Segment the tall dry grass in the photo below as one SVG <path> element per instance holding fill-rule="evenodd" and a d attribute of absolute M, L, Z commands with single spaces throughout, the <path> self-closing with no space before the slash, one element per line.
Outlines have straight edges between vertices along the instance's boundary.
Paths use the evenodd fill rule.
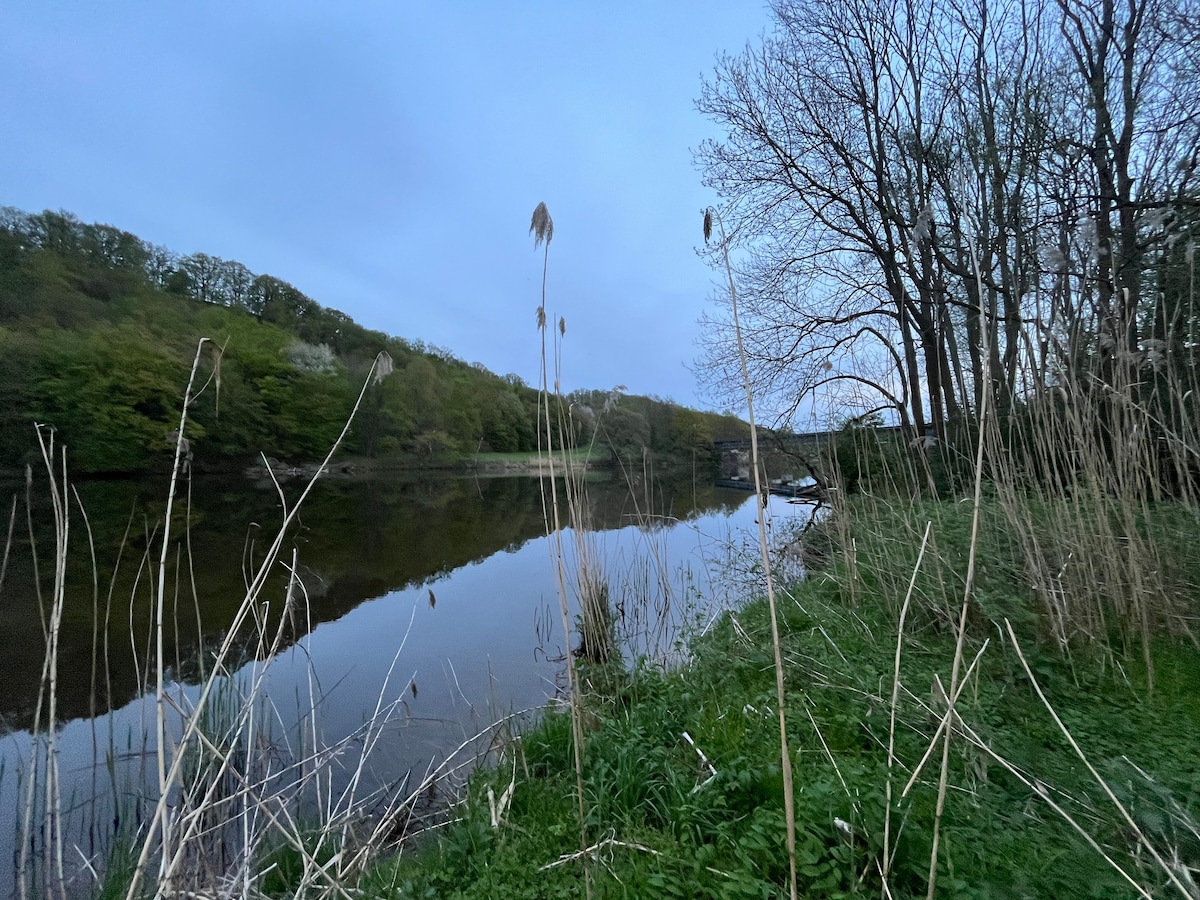
<path fill-rule="evenodd" d="M 330 742 L 321 729 L 323 697 L 310 667 L 307 693 L 296 710 L 281 710 L 266 689 L 292 619 L 308 617 L 307 595 L 296 553 L 284 550 L 298 513 L 353 422 L 353 413 L 316 473 L 291 504 L 279 489 L 283 517 L 266 551 L 247 573 L 246 595 L 206 664 L 201 685 L 191 691 L 173 683 L 167 671 L 179 661 L 165 659 L 165 636 L 193 579 L 180 559 L 167 565 L 175 503 L 184 503 L 184 522 L 190 517 L 190 477 L 186 437 L 189 410 L 215 381 L 210 342 L 200 341 L 184 396 L 164 524 L 156 530 L 139 566 L 138 581 L 150 580 L 155 601 L 149 653 L 131 641 L 152 689 L 153 711 L 149 726 L 120 745 L 110 727 L 105 748 L 96 739 L 94 771 L 108 771 L 118 833 L 108 835 L 110 896 L 118 889 L 112 878 L 127 877 L 119 892 L 126 897 L 258 896 L 282 855 L 296 862 L 288 887 L 296 896 L 349 898 L 356 880 L 378 856 L 397 846 L 419 820 L 419 809 L 436 785 L 460 781 L 475 760 L 470 754 L 511 724 L 507 718 L 491 724 L 446 755 L 443 763 L 400 785 L 377 786 L 367 776 L 371 758 L 391 722 L 404 715 L 403 699 L 410 684 L 397 671 L 407 634 L 403 635 L 370 717 L 357 732 Z M 33 472 L 28 472 L 26 501 L 46 650 L 34 730 L 34 752 L 22 772 L 18 873 L 19 896 L 68 897 L 75 868 L 100 881 L 105 861 L 65 859 L 78 848 L 63 836 L 64 809 L 57 746 L 58 640 L 67 594 L 67 556 L 72 537 L 71 492 L 66 453 L 50 428 L 39 428 L 54 525 L 53 574 L 45 597 L 32 518 Z M 93 642 L 93 683 L 107 683 L 108 627 L 119 603 L 110 590 L 106 609 L 100 609 L 98 572 L 93 564 L 93 619 L 105 643 Z M 363 392 L 380 371 L 378 358 L 364 384 Z M 85 805 L 100 806 L 98 789 Z M 88 527 L 82 505 L 74 515 Z M 276 575 L 286 575 L 280 594 Z"/>
<path fill-rule="evenodd" d="M 536 320 L 541 339 L 539 410 L 544 429 L 539 426 L 538 457 L 546 462 L 542 481 L 543 508 L 547 534 L 551 542 L 566 655 L 568 701 L 572 729 L 580 851 L 586 895 L 591 897 L 591 874 L 588 862 L 587 821 L 583 789 L 584 745 L 583 714 L 578 673 L 572 651 L 572 632 L 564 542 L 564 524 L 559 498 L 559 475 L 566 475 L 566 483 L 571 483 L 570 464 L 561 431 L 557 443 L 551 412 L 552 405 L 561 413 L 561 360 L 557 338 L 551 337 L 554 362 L 553 392 L 550 383 L 546 344 L 548 320 L 546 305 L 549 247 L 554 234 L 554 225 L 545 202 L 539 202 L 532 215 L 530 230 L 535 239 L 535 249 L 544 244 L 541 301 L 536 312 Z M 558 338 L 565 336 L 565 319 L 559 318 Z M 568 494 L 568 509 L 578 516 L 578 506 L 570 503 Z M 559 453 L 554 452 L 556 442 L 559 446 Z"/>
<path fill-rule="evenodd" d="M 66 449 L 56 445 L 53 430 L 38 426 L 37 435 L 50 486 L 54 533 L 54 569 L 49 609 L 42 594 L 31 511 L 28 522 L 43 637 L 46 647 L 33 720 L 33 731 L 37 738 L 26 776 L 26 790 L 19 832 L 21 839 L 17 869 L 22 900 L 28 896 L 35 815 L 40 811 L 44 863 L 37 881 L 45 897 L 65 897 L 64 846 L 62 825 L 63 807 L 56 740 L 58 727 L 57 706 L 59 637 L 66 597 L 66 565 L 70 520 Z M 31 467 L 26 469 L 26 504 L 28 509 L 33 480 Z"/>
<path fill-rule="evenodd" d="M 844 477 L 833 476 L 833 517 L 823 525 L 842 558 L 827 577 L 838 578 L 852 618 L 856 604 L 891 604 L 897 619 L 890 711 L 883 855 L 878 863 L 886 898 L 896 838 L 891 823 L 918 782 L 935 786 L 926 896 L 937 896 L 939 868 L 945 865 L 940 841 L 950 784 L 952 748 L 996 763 L 1029 788 L 1033 798 L 1080 835 L 1141 896 L 1151 895 L 1138 874 L 1092 836 L 1089 822 L 1070 811 L 1076 800 L 1005 758 L 967 722 L 963 699 L 997 641 L 1012 649 L 1035 688 L 1038 678 L 1025 661 L 1021 641 L 1040 640 L 1057 647 L 1069 667 L 1074 652 L 1107 654 L 1120 678 L 1132 653 L 1140 656 L 1150 693 L 1154 688 L 1153 646 L 1164 635 L 1189 635 L 1195 640 L 1200 582 L 1190 543 L 1200 534 L 1196 497 L 1200 479 L 1200 398 L 1194 337 L 1185 364 L 1170 368 L 1151 350 L 1077 360 L 1040 385 L 1000 399 L 982 391 L 983 403 L 966 422 L 954 424 L 955 441 L 940 446 L 908 445 L 865 429 L 850 441 L 859 468 L 871 468 L 859 495 L 847 496 Z M 1041 689 L 1039 699 L 1131 833 L 1130 848 L 1185 898 L 1196 894 L 1185 865 L 1139 827 L 1127 805 L 1108 788 Z M 794 835 L 785 681 L 794 664 L 782 658 L 763 508 L 759 503 L 762 555 L 775 661 L 789 849 Z M 947 670 L 930 685 L 904 684 L 900 665 L 913 621 L 946 637 L 954 649 Z M 919 760 L 898 760 L 895 753 L 898 706 L 916 702 L 936 725 Z M 737 292 L 722 230 L 720 243 L 737 336 Z M 839 764 L 810 712 L 815 737 L 837 772 Z M 739 349 L 754 437 L 753 390 Z M 756 445 L 751 450 L 757 491 L 762 496 L 761 468 Z M 721 221 L 706 215 L 706 239 Z M 824 461 L 832 474 L 839 470 L 836 453 Z M 903 788 L 892 782 L 897 770 L 907 770 Z M 1009 616 L 1021 617 L 1021 638 L 1010 624 Z M 1027 593 L 1038 599 L 1033 610 L 1024 602 Z M 795 892 L 794 861 L 789 886 Z"/>
<path fill-rule="evenodd" d="M 1135 656 L 1144 672 L 1147 696 L 1155 693 L 1155 646 L 1180 636 L 1200 646 L 1200 569 L 1194 549 L 1200 530 L 1200 384 L 1197 378 L 1198 345 L 1193 334 L 1185 341 L 1168 340 L 1178 353 L 1169 359 L 1156 340 L 1144 335 L 1139 350 L 1117 350 L 1101 341 L 1092 355 L 1062 362 L 1054 377 L 1003 398 L 1003 409 L 993 408 L 988 390 L 972 420 L 951 430 L 957 439 L 940 446 L 906 445 L 892 435 L 849 429 L 825 457 L 835 485 L 860 484 L 855 496 L 838 489 L 832 493 L 833 516 L 825 525 L 841 555 L 838 577 L 852 606 L 868 595 L 892 603 L 898 622 L 891 714 L 882 873 L 886 896 L 894 801 L 908 796 L 929 761 L 940 753 L 927 897 L 936 896 L 939 865 L 938 839 L 948 786 L 947 775 L 952 740 L 975 749 L 1009 772 L 1090 845 L 1141 896 L 1152 896 L 1150 889 L 1092 837 L 1087 825 L 1069 812 L 1062 793 L 1002 757 L 956 709 L 968 675 L 996 637 L 1013 650 L 1046 711 L 1129 830 L 1131 844 L 1181 897 L 1197 897 L 1196 883 L 1172 849 L 1147 836 L 1071 734 L 1026 660 L 1022 640 L 1055 647 L 1068 667 L 1074 653 L 1099 654 L 1122 680 Z M 896 709 L 902 696 L 929 697 L 929 685 L 902 685 L 899 667 L 906 627 L 914 615 L 955 641 L 949 678 L 935 681 L 929 706 L 939 722 L 923 756 L 895 798 L 891 778 Z M 987 591 L 978 590 L 980 565 L 990 569 Z M 1035 599 L 1033 609 L 1013 600 L 1023 594 Z M 978 648 L 966 674 L 968 648 Z M 1020 621 L 1021 638 L 1009 618 Z"/>
<path fill-rule="evenodd" d="M 1005 641 L 1018 656 L 1044 707 L 1103 791 L 1106 785 L 1047 697 L 1026 660 L 1008 609 L 992 608 L 978 590 L 980 565 L 1006 570 L 1039 600 L 1031 632 L 1068 655 L 1085 644 L 1120 660 L 1136 652 L 1153 675 L 1152 645 L 1161 633 L 1195 634 L 1197 585 L 1179 553 L 1196 529 L 1200 439 L 1195 366 L 1158 372 L 1152 357 L 1114 357 L 1102 371 L 1083 361 L 1052 385 L 1013 399 L 1003 417 L 989 405 L 980 409 L 961 443 L 939 447 L 892 445 L 870 433 L 855 435 L 851 445 L 858 467 L 871 470 L 860 495 L 832 492 L 834 514 L 827 524 L 842 558 L 837 573 L 852 617 L 856 603 L 890 602 L 897 616 L 890 702 L 883 854 L 878 863 L 886 897 L 894 842 L 892 817 L 929 767 L 937 789 L 927 896 L 938 892 L 939 836 L 948 790 L 951 743 L 988 755 L 1091 845 L 1143 897 L 1149 891 L 1094 839 L 1053 790 L 997 752 L 968 721 L 959 703 L 994 640 Z M 138 837 L 137 861 L 125 896 L 223 892 L 251 897 L 281 849 L 300 861 L 296 895 L 352 897 L 356 878 L 411 820 L 419 797 L 458 767 L 455 756 L 397 794 L 383 795 L 363 786 L 366 762 L 399 704 L 393 693 L 400 649 L 363 731 L 331 745 L 319 732 L 320 690 L 310 684 L 302 734 L 282 737 L 265 685 L 287 615 L 306 616 L 306 595 L 296 558 L 284 552 L 286 531 L 338 444 L 294 505 L 285 504 L 281 528 L 248 579 L 246 595 L 195 700 L 171 689 L 163 665 L 170 513 L 184 469 L 187 415 L 206 344 L 200 344 L 185 395 L 156 578 L 148 558 L 142 563 L 156 590 L 155 651 L 145 656 L 154 673 L 155 719 L 146 748 L 154 754 L 157 793 Z M 612 838 L 590 843 L 585 805 L 586 715 L 574 641 L 585 658 L 606 659 L 613 648 L 608 582 L 589 529 L 587 483 L 571 451 L 579 430 L 560 390 L 565 321 L 547 313 L 548 252 L 554 225 L 544 204 L 538 204 L 530 228 L 544 256 L 537 324 L 541 336 L 539 430 L 546 522 L 558 590 L 573 741 L 580 850 L 563 861 L 583 864 L 585 892 L 592 891 L 592 859 Z M 65 454 L 47 431 L 43 451 L 55 522 L 54 585 L 42 602 L 47 651 L 37 721 L 47 723 L 28 782 L 22 815 L 21 895 L 66 896 L 62 810 L 55 743 L 57 647 L 71 518 Z M 796 897 L 795 818 L 789 728 L 788 660 L 784 657 L 751 382 L 739 348 L 751 428 L 761 563 L 770 615 L 791 890 Z M 947 636 L 955 645 L 949 671 L 929 685 L 904 684 L 900 661 L 914 620 Z M 895 753 L 898 707 L 919 700 L 936 725 L 919 760 L 899 760 Z M 1110 792 L 1106 795 L 1165 878 L 1187 897 L 1190 887 L 1167 851 L 1140 832 L 1126 805 Z M 253 632 L 261 660 L 235 673 L 235 634 Z M 720 220 L 707 215 L 705 239 L 716 223 L 737 328 L 737 289 Z M 516 785 L 516 768 L 509 788 L 491 802 L 493 827 L 498 827 Z M 269 573 L 282 569 L 289 575 L 282 596 L 268 596 Z M 810 711 L 809 720 L 835 771 L 839 763 Z M 335 781 L 334 768 L 349 761 L 349 776 Z M 580 605 L 580 627 L 572 625 L 572 599 Z M 907 783 L 897 790 L 892 778 L 907 769 Z M 888 532 L 872 531 L 872 523 L 887 521 Z"/>

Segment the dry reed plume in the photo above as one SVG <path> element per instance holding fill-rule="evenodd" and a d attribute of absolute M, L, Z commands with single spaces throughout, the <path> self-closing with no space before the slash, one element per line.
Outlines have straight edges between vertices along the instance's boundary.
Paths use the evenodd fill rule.
<path fill-rule="evenodd" d="M 566 663 L 568 679 L 568 700 L 571 717 L 581 859 L 584 869 L 586 895 L 591 897 L 591 875 L 586 852 L 588 844 L 583 785 L 584 737 L 579 680 L 571 648 L 571 627 L 560 510 L 551 413 L 551 394 L 546 342 L 547 323 L 546 300 L 549 248 L 554 232 L 553 222 L 545 202 L 539 202 L 532 215 L 530 232 L 535 238 L 535 250 L 544 243 L 541 301 L 537 309 L 537 325 L 541 338 L 539 403 L 544 432 L 539 428 L 539 456 L 547 461 L 546 476 L 542 478 L 543 508 L 548 536 L 551 542 L 566 652 Z M 553 395 L 555 406 L 561 410 L 559 358 L 555 350 L 555 374 Z M 562 461 L 568 484 L 572 481 L 567 470 L 567 453 L 563 446 Z M 570 503 L 572 512 L 581 511 L 577 503 Z M 549 487 L 549 501 L 547 506 L 546 495 L 547 483 Z M 564 320 L 560 333 L 566 333 Z"/>

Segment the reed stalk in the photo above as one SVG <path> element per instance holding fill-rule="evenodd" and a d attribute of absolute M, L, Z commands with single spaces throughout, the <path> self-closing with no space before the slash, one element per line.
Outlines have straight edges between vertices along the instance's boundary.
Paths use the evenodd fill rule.
<path fill-rule="evenodd" d="M 182 403 L 179 424 L 175 437 L 174 457 L 169 484 L 158 569 L 157 600 L 155 608 L 154 630 L 156 645 L 156 735 L 158 788 L 161 797 L 167 795 L 167 737 L 164 686 L 164 611 L 167 578 L 166 570 L 177 481 L 184 459 L 185 435 L 188 411 L 192 401 L 192 393 L 202 354 L 207 338 L 201 338 L 198 343 Z M 169 858 L 171 832 L 169 818 L 165 813 L 161 818 L 161 850 L 164 860 Z M 169 872 L 165 872 L 160 882 L 160 889 L 167 894 L 173 893 Z"/>
<path fill-rule="evenodd" d="M 779 627 L 767 532 L 768 496 L 763 487 L 753 400 L 753 392 L 741 330 L 736 289 L 728 248 L 729 242 L 723 223 L 716 211 L 710 208 L 704 213 L 704 235 L 706 244 L 711 237 L 714 219 L 720 232 L 720 248 L 728 281 L 738 358 L 746 396 L 751 442 L 751 466 L 753 471 L 758 512 L 757 518 L 760 550 L 768 601 L 777 696 L 781 765 L 786 823 L 786 837 L 789 866 L 789 889 L 792 900 L 797 900 L 796 821 L 792 763 L 787 736 L 785 705 L 786 700 L 785 679 Z"/>
<path fill-rule="evenodd" d="M 583 786 L 584 738 L 579 680 L 572 651 L 569 600 L 566 582 L 564 553 L 554 454 L 552 421 L 550 417 L 550 390 L 546 346 L 547 316 L 546 303 L 549 247 L 554 233 L 553 221 L 544 202 L 537 204 L 532 217 L 530 231 L 535 236 L 535 249 L 544 243 L 541 301 L 535 316 L 541 337 L 540 372 L 541 388 L 539 397 L 544 421 L 545 455 L 549 475 L 542 478 L 543 511 L 546 515 L 545 485 L 548 480 L 550 489 L 549 514 L 546 518 L 546 529 L 552 541 L 554 565 L 565 645 L 568 682 L 568 698 L 572 727 L 580 848 L 585 851 L 588 845 Z M 591 875 L 586 852 L 581 853 L 580 859 L 584 870 L 585 896 L 591 897 Z M 560 374 L 556 366 L 553 397 L 559 398 Z M 564 450 L 564 472 L 567 465 Z"/>
<path fill-rule="evenodd" d="M 167 811 L 170 791 L 177 785 L 182 785 L 181 777 L 188 749 L 194 746 L 198 752 L 211 744 L 203 733 L 201 723 L 232 652 L 238 632 L 255 614 L 259 596 L 280 555 L 284 541 L 304 502 L 320 477 L 324 474 L 350 428 L 383 354 L 379 354 L 372 366 L 349 416 L 339 435 L 293 505 L 284 507 L 284 517 L 263 559 L 255 571 L 237 612 L 229 623 L 225 637 L 217 651 L 208 675 L 193 706 L 188 713 L 178 747 L 161 781 L 166 789 L 159 791 L 126 893 L 126 900 L 136 900 L 152 854 L 157 845 L 161 850 L 172 847 L 169 817 Z M 176 843 L 171 853 L 160 852 L 164 876 L 174 873 L 181 862 L 186 846 Z M 160 880 L 156 886 L 154 897 L 164 897 L 164 883 Z M 189 398 L 185 397 L 185 413 Z"/>
<path fill-rule="evenodd" d="M 956 698 L 960 688 L 959 679 L 966 637 L 967 617 L 974 588 L 984 467 L 984 454 L 989 417 L 989 404 L 990 390 L 984 390 L 979 411 L 971 530 L 967 567 L 950 680 L 950 698 Z M 941 766 L 933 830 L 927 894 L 927 900 L 932 900 L 936 893 L 938 853 L 941 821 L 944 811 L 948 780 L 950 742 L 952 729 L 947 726 L 943 741 Z M 974 247 L 971 243 L 971 256 L 977 284 L 978 296 L 983 296 L 983 279 Z M 983 379 L 985 384 L 990 384 L 991 353 L 984 352 Z M 981 341 L 983 349 L 989 347 L 987 317 L 981 317 Z M 946 714 L 953 716 L 953 699 Z"/>
<path fill-rule="evenodd" d="M 1112 803 L 1136 840 L 1138 846 L 1144 846 L 1162 871 L 1186 900 L 1193 900 L 1195 894 L 1177 875 L 1174 867 L 1167 862 L 1131 815 L 1126 806 L 1115 795 L 1108 783 L 1094 767 L 1048 699 L 1027 661 L 1011 623 L 1006 618 L 1005 627 L 1023 669 L 1039 699 L 1070 746 L 1105 795 Z"/>
<path fill-rule="evenodd" d="M 414 814 L 419 795 L 440 781 L 457 779 L 471 763 L 458 757 L 487 730 L 456 749 L 417 786 L 394 797 L 382 788 L 364 788 L 368 758 L 403 701 L 387 699 L 390 668 L 371 719 L 358 733 L 330 747 L 322 746 L 316 723 L 317 699 L 310 669 L 309 721 L 298 754 L 286 748 L 293 761 L 280 767 L 271 722 L 282 718 L 266 693 L 266 671 L 283 644 L 285 624 L 295 604 L 306 599 L 294 552 L 290 562 L 282 557 L 284 535 L 352 423 L 353 414 L 317 472 L 294 504 L 282 496 L 283 522 L 269 548 L 248 575 L 245 596 L 203 674 L 197 699 L 171 689 L 165 661 L 171 621 L 171 598 L 195 579 L 180 547 L 173 574 L 167 569 L 168 545 L 178 533 L 178 507 L 185 499 L 178 477 L 185 475 L 186 431 L 193 405 L 201 393 L 202 341 L 185 390 L 164 525 L 145 529 L 148 548 L 133 580 L 139 600 L 149 587 L 152 615 L 145 648 L 130 606 L 130 642 L 136 655 L 138 682 L 154 692 L 140 754 L 133 738 L 131 748 L 144 767 L 145 785 L 158 793 L 137 816 L 139 830 L 128 881 L 120 886 L 125 897 L 202 895 L 225 889 L 247 896 L 261 891 L 262 853 L 281 845 L 303 866 L 301 894 L 351 898 L 353 882 L 380 850 L 395 840 L 394 829 Z M 64 900 L 62 854 L 71 847 L 63 838 L 52 726 L 30 772 L 23 822 L 26 837 L 37 832 L 41 843 L 22 840 L 22 872 L 36 873 L 22 883 L 22 897 L 33 894 Z M 64 463 L 59 477 L 56 444 L 46 449 L 57 518 L 55 591 L 41 605 L 48 650 L 37 722 L 57 721 L 55 636 L 61 626 L 69 492 Z M 92 620 L 106 634 L 103 648 L 93 639 L 93 683 L 108 692 L 108 632 L 116 579 L 115 569 L 103 612 L 100 608 L 98 575 L 93 579 Z M 560 592 L 567 598 L 564 496 L 552 480 L 554 533 Z M 283 613 L 269 612 L 263 589 L 276 565 L 289 571 Z M 569 478 L 566 500 L 571 513 L 570 526 L 587 522 L 583 484 Z M 251 650 L 264 660 L 230 674 L 248 628 Z M 332 767 L 346 761 L 352 748 L 360 753 L 356 769 L 351 757 L 346 788 L 334 790 Z M 319 821 L 312 831 L 301 825 L 300 804 L 315 794 Z M 582 814 L 582 727 L 576 733 L 578 807 Z M 565 454 L 561 456 L 549 446 L 554 475 L 570 471 Z M 540 411 L 549 444 L 554 438 L 546 384 L 547 405 Z M 571 699 L 578 712 L 581 690 L 577 672 L 572 672 Z M 112 730 L 108 735 L 110 764 L 117 756 Z M 581 556 L 582 569 L 593 572 L 594 558 Z M 175 619 L 189 613 L 175 601 Z M 103 659 L 106 670 L 102 686 L 97 669 Z M 571 622 L 563 617 L 569 646 Z M 127 546 L 132 516 L 121 545 Z M 116 798 L 116 770 L 110 765 Z M 42 864 L 30 869 L 31 856 Z"/>
<path fill-rule="evenodd" d="M 918 574 L 928 545 L 932 522 L 928 522 L 901 610 L 897 627 L 897 637 L 893 673 L 893 686 L 889 711 L 888 747 L 887 754 L 887 780 L 885 788 L 885 814 L 881 874 L 883 885 L 887 885 L 891 861 L 891 824 L 893 785 L 893 771 L 895 763 L 896 714 L 901 684 L 900 667 L 905 624 Z"/>

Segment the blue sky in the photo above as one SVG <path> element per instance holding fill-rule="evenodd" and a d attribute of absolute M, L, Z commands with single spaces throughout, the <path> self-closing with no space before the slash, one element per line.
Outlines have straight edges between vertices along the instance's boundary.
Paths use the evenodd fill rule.
<path fill-rule="evenodd" d="M 63 2 L 8 0 L 0 11 L 0 204 L 30 210 L 67 209 L 86 221 L 106 222 L 183 254 L 206 251 L 290 281 L 320 304 L 342 310 L 367 327 L 445 347 L 464 359 L 536 382 L 538 343 L 533 316 L 539 299 L 541 258 L 527 232 L 532 209 L 545 200 L 556 223 L 549 268 L 549 312 L 566 318 L 563 388 L 615 386 L 704 406 L 689 368 L 698 354 L 699 318 L 718 280 L 693 251 L 701 243 L 700 210 L 717 199 L 703 188 L 690 151 L 716 131 L 693 107 L 720 51 L 737 52 L 768 29 L 769 12 L 763 0 L 638 3 L 275 3 Z"/>

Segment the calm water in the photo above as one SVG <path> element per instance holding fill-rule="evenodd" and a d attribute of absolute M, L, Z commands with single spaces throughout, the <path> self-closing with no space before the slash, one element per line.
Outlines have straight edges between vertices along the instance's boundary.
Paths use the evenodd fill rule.
<path fill-rule="evenodd" d="M 269 690 L 285 732 L 315 693 L 325 740 L 334 741 L 360 727 L 381 701 L 398 709 L 373 758 L 372 777 L 380 785 L 428 767 L 480 727 L 509 712 L 539 707 L 561 690 L 564 649 L 551 543 L 545 536 L 541 487 L 535 478 L 330 480 L 316 487 L 284 547 L 287 561 L 294 546 L 305 594 L 284 625 L 282 647 L 270 669 Z M 72 510 L 66 605 L 60 641 L 57 736 L 66 805 L 82 811 L 107 775 L 93 765 L 93 746 L 119 748 L 128 784 L 153 765 L 142 751 L 153 712 L 147 699 L 152 622 L 165 488 L 138 482 L 87 482 L 77 486 L 95 549 L 95 568 L 79 509 Z M 700 627 L 749 588 L 735 573 L 748 571 L 757 550 L 751 495 L 688 482 L 650 488 L 594 479 L 588 484 L 589 553 L 606 577 L 628 654 L 668 660 L 683 627 Z M 172 621 L 164 650 L 178 692 L 195 697 L 198 675 L 222 637 L 283 514 L 273 485 L 199 479 L 192 487 L 189 537 L 172 539 L 167 592 Z M 17 774 L 27 765 L 45 646 L 34 575 L 35 554 L 47 602 L 53 571 L 48 489 L 34 487 L 35 544 L 19 527 L 0 594 L 0 725 L 0 811 L 18 809 Z M 66 838 L 86 855 L 96 851 L 95 814 L 79 812 Z M 263 592 L 266 622 L 276 628 L 286 580 L 281 569 Z M 256 671 L 257 641 L 248 634 L 238 638 L 244 680 Z M 808 510 L 773 501 L 774 526 Z M 5 496 L 5 508 L 18 493 L 18 524 L 24 517 L 24 487 L 14 485 Z M 574 570 L 575 534 L 567 532 L 568 570 Z M 299 483 L 283 486 L 288 504 L 300 491 Z M 7 829 L 0 829 L 0 849 L 11 852 Z M 184 534 L 181 513 L 172 533 Z"/>

